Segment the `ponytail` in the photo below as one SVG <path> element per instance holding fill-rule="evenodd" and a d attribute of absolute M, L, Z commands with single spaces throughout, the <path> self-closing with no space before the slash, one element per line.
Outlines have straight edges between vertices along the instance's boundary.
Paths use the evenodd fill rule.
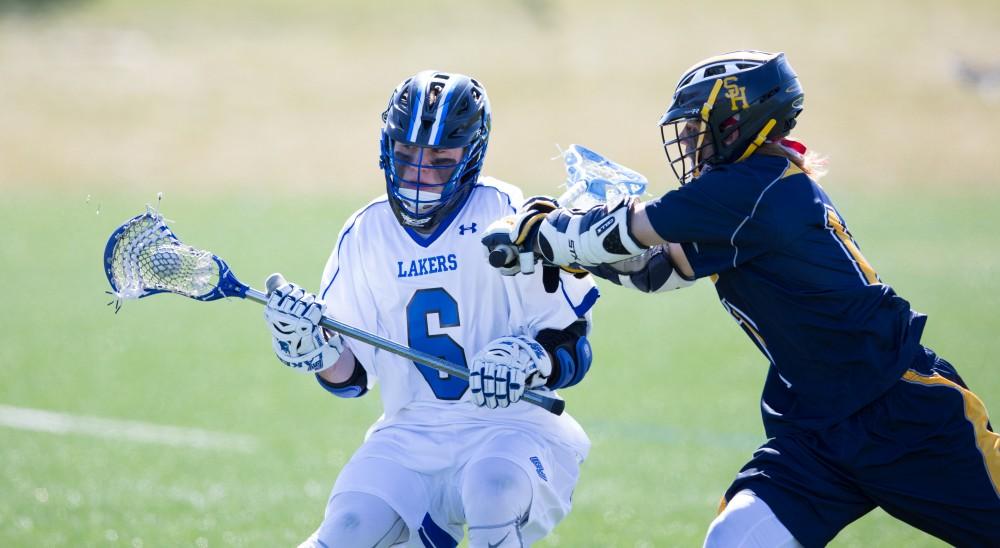
<path fill-rule="evenodd" d="M 827 159 L 818 153 L 809 150 L 800 142 L 786 137 L 774 140 L 768 140 L 759 147 L 757 153 L 783 157 L 789 160 L 813 180 L 818 180 L 827 174 Z"/>

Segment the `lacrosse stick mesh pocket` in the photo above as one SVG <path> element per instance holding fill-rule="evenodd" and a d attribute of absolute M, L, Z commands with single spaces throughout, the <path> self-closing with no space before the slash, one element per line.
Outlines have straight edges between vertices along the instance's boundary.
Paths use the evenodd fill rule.
<path fill-rule="evenodd" d="M 112 238 L 110 251 L 106 253 L 106 265 L 115 296 L 121 299 L 132 299 L 163 291 L 175 293 L 194 298 L 200 298 L 213 292 L 220 282 L 220 266 L 210 252 L 181 243 L 165 224 L 162 217 L 154 212 L 149 211 L 123 224 Z"/>
<path fill-rule="evenodd" d="M 644 176 L 631 169 L 614 162 L 595 152 L 580 145 L 572 144 L 562 155 L 567 173 L 566 190 L 557 200 L 561 206 L 575 209 L 586 210 L 597 205 L 611 204 L 626 196 L 643 196 L 649 181 Z"/>

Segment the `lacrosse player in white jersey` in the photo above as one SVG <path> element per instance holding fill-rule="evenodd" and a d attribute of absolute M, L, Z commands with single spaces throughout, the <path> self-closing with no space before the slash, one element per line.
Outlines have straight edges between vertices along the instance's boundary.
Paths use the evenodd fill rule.
<path fill-rule="evenodd" d="M 490 102 L 480 82 L 460 74 L 425 71 L 408 78 L 394 90 L 383 118 L 380 161 L 388 191 L 351 216 L 342 229 L 324 272 L 318 297 L 291 283 L 274 291 L 265 313 L 279 360 L 295 370 L 315 372 L 321 386 L 343 398 L 361 397 L 379 380 L 384 413 L 336 479 L 321 526 L 302 546 L 332 548 L 405 546 L 444 548 L 457 546 L 467 526 L 470 547 L 524 547 L 545 536 L 569 511 L 580 466 L 591 443 L 577 422 L 567 414 L 557 416 L 520 400 L 526 390 L 550 390 L 578 384 L 590 367 L 589 310 L 599 295 L 592 281 L 561 272 L 543 285 L 542 275 L 503 277 L 486 262 L 479 239 L 493 221 L 513 213 L 523 200 L 520 189 L 480 174 L 491 130 Z M 323 310 L 337 320 L 470 369 L 468 382 L 389 353 L 324 330 L 316 325 Z"/>

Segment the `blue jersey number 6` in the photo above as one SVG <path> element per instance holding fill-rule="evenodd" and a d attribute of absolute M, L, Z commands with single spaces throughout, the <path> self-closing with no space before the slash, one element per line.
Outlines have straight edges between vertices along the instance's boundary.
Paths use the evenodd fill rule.
<path fill-rule="evenodd" d="M 457 303 L 448 292 L 441 288 L 417 290 L 406 307 L 408 330 L 408 343 L 410 347 L 440 358 L 467 369 L 464 349 L 447 334 L 429 335 L 428 316 L 433 313 L 437 314 L 440 328 L 444 328 L 460 326 L 460 321 Z M 420 364 L 414 364 L 427 382 L 437 398 L 444 400 L 459 400 L 468 388 L 468 382 Z"/>

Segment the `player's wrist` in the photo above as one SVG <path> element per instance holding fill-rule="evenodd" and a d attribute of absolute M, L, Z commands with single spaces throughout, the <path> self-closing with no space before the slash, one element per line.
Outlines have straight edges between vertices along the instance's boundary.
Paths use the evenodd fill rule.
<path fill-rule="evenodd" d="M 655 230 L 646 211 L 646 202 L 638 202 L 630 209 L 628 220 L 628 229 L 630 237 L 639 244 L 648 248 L 667 243 Z"/>
<path fill-rule="evenodd" d="M 324 369 L 317 373 L 330 387 L 341 388 L 350 384 L 358 377 L 358 374 L 364 371 L 360 363 L 349 349 L 345 349 L 331 366 Z"/>

